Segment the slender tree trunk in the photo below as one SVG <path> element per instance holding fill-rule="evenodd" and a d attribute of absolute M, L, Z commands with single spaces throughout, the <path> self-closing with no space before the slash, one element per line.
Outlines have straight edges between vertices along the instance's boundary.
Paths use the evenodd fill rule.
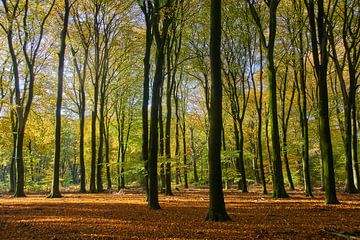
<path fill-rule="evenodd" d="M 161 90 L 159 108 L 159 134 L 160 140 L 159 138 L 160 144 L 159 143 L 160 149 L 159 151 L 161 157 L 164 157 L 165 149 L 165 144 L 164 131 L 163 124 L 162 105 L 162 100 L 161 102 L 162 94 L 163 90 Z M 163 193 L 165 193 L 166 184 L 165 173 L 165 166 L 164 159 L 162 159 L 162 161 L 160 165 L 160 174 L 161 188 L 160 192 Z"/>
<path fill-rule="evenodd" d="M 12 136 L 13 137 L 12 154 L 10 164 L 10 188 L 9 193 L 15 193 L 16 185 L 16 152 L 17 134 L 16 130 L 17 128 L 17 122 L 16 117 L 14 111 L 11 111 L 10 115 L 11 115 Z M 11 105 L 13 102 L 13 94 L 11 97 Z"/>
<path fill-rule="evenodd" d="M 149 185 L 148 208 L 153 209 L 161 209 L 158 200 L 158 180 L 157 173 L 158 151 L 158 144 L 159 138 L 158 134 L 159 118 L 159 106 L 161 103 L 161 96 L 160 94 L 162 86 L 163 76 L 163 68 L 165 60 L 164 48 L 166 43 L 167 33 L 169 27 L 172 20 L 168 14 L 170 14 L 170 11 L 165 11 L 165 15 L 163 20 L 161 32 L 159 28 L 160 22 L 160 0 L 154 0 L 154 12 L 152 15 L 153 21 L 153 29 L 157 47 L 156 48 L 156 66 L 155 73 L 152 90 L 151 110 L 150 131 L 150 138 L 149 149 L 150 153 L 149 162 Z M 169 1 L 167 7 L 172 7 L 172 1 Z"/>
<path fill-rule="evenodd" d="M 165 136 L 165 155 L 166 159 L 165 174 L 165 194 L 168 195 L 173 195 L 172 191 L 171 190 L 171 121 L 172 111 L 171 100 L 173 89 L 174 82 L 172 78 L 171 71 L 171 47 L 168 47 L 167 52 L 167 79 L 166 100 L 166 105 L 167 113 L 166 111 Z M 169 39 L 168 42 L 173 40 Z"/>
<path fill-rule="evenodd" d="M 144 180 L 145 190 L 147 197 L 148 202 L 149 189 L 148 182 L 149 175 L 148 174 L 148 160 L 149 154 L 148 150 L 149 146 L 148 121 L 148 112 L 149 92 L 150 86 L 149 88 L 150 77 L 149 79 L 150 69 L 150 64 L 151 48 L 153 40 L 152 29 L 151 25 L 152 7 L 152 2 L 149 0 L 145 0 L 141 6 L 140 6 L 142 10 L 145 17 L 146 27 L 146 43 L 144 61 L 143 59 L 144 65 L 144 72 L 143 91 L 142 114 L 142 156 L 144 163 L 144 169 L 145 173 Z"/>
<path fill-rule="evenodd" d="M 187 172 L 188 172 L 187 153 L 186 136 L 186 127 L 185 118 L 184 120 L 182 130 L 183 149 L 183 155 L 184 173 L 184 188 L 188 189 L 188 176 Z"/>
<path fill-rule="evenodd" d="M 120 177 L 120 188 L 125 188 L 125 165 L 124 167 L 126 154 L 125 143 L 125 138 L 124 134 L 125 128 L 125 112 L 124 108 L 121 115 L 120 130 L 120 143 L 119 141 L 120 147 L 121 158 Z"/>
<path fill-rule="evenodd" d="M 279 3 L 279 0 L 272 0 L 268 2 L 268 6 L 270 11 L 269 22 L 269 39 L 267 44 L 265 38 L 265 37 L 259 17 L 254 5 L 248 0 L 251 12 L 256 23 L 259 29 L 261 42 L 266 49 L 266 61 L 268 76 L 269 106 L 270 112 L 271 134 L 272 147 L 273 173 L 273 194 L 272 194 L 274 198 L 284 198 L 288 197 L 284 187 L 284 182 L 282 168 L 281 157 L 280 140 L 279 133 L 277 104 L 276 83 L 276 70 L 274 60 L 274 52 L 276 32 L 277 11 L 277 7 Z"/>
<path fill-rule="evenodd" d="M 65 12 L 63 22 L 63 28 L 61 34 L 61 41 L 59 57 L 58 74 L 58 89 L 57 93 L 56 114 L 56 120 L 55 143 L 55 151 L 53 175 L 52 187 L 51 192 L 49 196 L 51 198 L 57 198 L 61 197 L 59 186 L 59 171 L 61 144 L 61 115 L 62 101 L 63 87 L 64 71 L 64 67 L 66 44 L 66 40 L 68 25 L 70 10 L 70 5 L 69 0 L 64 0 L 64 5 L 65 3 L 64 10 Z"/>
<path fill-rule="evenodd" d="M 179 137 L 180 139 L 179 132 L 179 120 L 180 122 L 179 115 L 179 108 L 177 95 L 176 90 L 177 92 L 176 88 L 174 88 L 174 92 L 175 110 L 176 121 L 175 126 L 175 148 L 176 166 L 176 184 L 182 183 L 181 182 L 181 177 L 180 162 L 180 158 L 179 154 L 180 150 L 180 144 Z"/>
<path fill-rule="evenodd" d="M 34 164 L 32 154 L 32 142 L 30 139 L 28 142 L 28 147 L 30 162 L 30 175 L 31 181 L 34 181 Z"/>
<path fill-rule="evenodd" d="M 358 149 L 357 130 L 357 123 L 356 118 L 357 114 L 356 107 L 356 102 L 354 99 L 352 106 L 352 125 L 353 129 L 352 130 L 352 143 L 353 157 L 354 175 L 355 185 L 358 191 L 360 191 L 360 179 L 359 170 L 358 153 Z"/>
<path fill-rule="evenodd" d="M 107 186 L 107 190 L 111 191 L 112 187 L 111 177 L 110 164 L 110 136 L 109 129 L 107 129 L 104 131 L 105 145 L 105 150 L 106 168 L 106 174 Z"/>
<path fill-rule="evenodd" d="M 254 92 L 255 100 L 257 107 L 258 120 L 257 139 L 257 154 L 259 159 L 260 167 L 260 173 L 262 185 L 262 190 L 263 194 L 267 194 L 266 183 L 265 173 L 264 168 L 263 154 L 262 139 L 262 119 L 263 93 L 263 54 L 261 42 L 259 48 L 260 54 L 260 87 L 259 100 L 257 100 L 256 95 L 256 91 L 255 84 L 253 84 L 254 86 Z"/>
<path fill-rule="evenodd" d="M 303 170 L 304 176 L 304 180 L 305 190 L 306 196 L 313 197 L 312 191 L 310 173 L 310 169 L 309 146 L 309 131 L 308 126 L 307 107 L 306 84 L 306 67 L 304 63 L 303 36 L 302 31 L 299 38 L 300 42 L 300 52 L 299 56 L 300 70 L 300 90 L 302 103 L 301 108 L 301 114 L 302 136 L 303 137 L 302 152 Z"/>
<path fill-rule="evenodd" d="M 199 182 L 199 176 L 198 178 L 197 168 L 196 155 L 194 141 L 194 128 L 192 127 L 190 127 L 190 142 L 191 150 L 191 154 L 193 169 L 194 179 L 195 183 Z"/>
<path fill-rule="evenodd" d="M 100 98 L 100 107 L 99 111 L 100 115 L 99 120 L 99 145 L 98 152 L 97 165 L 96 180 L 97 186 L 97 190 L 99 193 L 103 192 L 103 183 L 102 179 L 103 163 L 103 155 L 104 135 L 104 127 L 105 129 L 104 122 L 104 114 L 105 108 L 104 110 L 105 98 L 105 94 L 101 91 L 102 92 Z"/>
<path fill-rule="evenodd" d="M 84 143 L 85 133 L 84 135 L 85 127 L 85 91 L 83 87 L 81 89 L 81 98 L 80 119 L 80 141 L 79 145 L 80 163 L 80 193 L 85 193 L 86 191 L 86 177 L 85 160 L 84 147 Z"/>

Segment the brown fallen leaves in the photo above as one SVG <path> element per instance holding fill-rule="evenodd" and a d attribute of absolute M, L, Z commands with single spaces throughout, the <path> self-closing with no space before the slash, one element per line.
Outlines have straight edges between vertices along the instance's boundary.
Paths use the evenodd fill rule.
<path fill-rule="evenodd" d="M 0 196 L 0 239 L 137 239 L 341 239 L 351 236 L 355 238 L 360 236 L 360 216 L 360 195 L 338 195 L 341 205 L 324 205 L 321 193 L 317 192 L 314 198 L 307 198 L 300 192 L 290 192 L 290 198 L 283 200 L 272 199 L 270 195 L 261 195 L 258 190 L 254 192 L 245 194 L 234 191 L 225 191 L 226 207 L 233 222 L 217 223 L 203 221 L 208 205 L 208 194 L 206 190 L 191 189 L 178 192 L 173 196 L 160 196 L 161 210 L 147 210 L 144 195 L 137 191 L 126 190 L 119 194 L 66 194 L 60 199 L 49 199 L 39 195 L 30 195 L 26 198 L 14 198 L 4 195 Z"/>

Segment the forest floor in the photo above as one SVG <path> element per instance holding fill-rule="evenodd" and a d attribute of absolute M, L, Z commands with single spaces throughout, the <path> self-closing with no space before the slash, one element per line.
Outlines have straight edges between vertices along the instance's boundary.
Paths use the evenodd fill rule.
<path fill-rule="evenodd" d="M 262 195 L 258 189 L 246 194 L 233 190 L 225 191 L 226 208 L 233 221 L 220 223 L 208 222 L 204 221 L 208 206 L 208 190 L 193 189 L 187 190 L 174 191 L 175 196 L 166 196 L 160 195 L 161 210 L 147 210 L 144 194 L 136 190 L 126 190 L 119 193 L 105 194 L 65 194 L 63 198 L 57 199 L 48 199 L 43 195 L 34 195 L 30 194 L 25 198 L 14 198 L 9 195 L 0 195 L 0 239 L 49 239 L 53 240 L 72 239 L 343 239 L 347 238 L 360 239 L 360 195 L 337 194 L 341 204 L 337 205 L 323 205 L 323 194 L 317 191 L 314 198 L 306 198 L 302 192 L 290 192 L 290 198 L 284 200 L 272 199 L 270 194 Z"/>

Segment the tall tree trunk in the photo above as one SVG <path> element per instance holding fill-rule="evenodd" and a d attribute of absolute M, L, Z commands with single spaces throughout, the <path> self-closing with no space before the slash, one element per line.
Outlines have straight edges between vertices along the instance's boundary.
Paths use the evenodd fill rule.
<path fill-rule="evenodd" d="M 85 127 L 85 101 L 85 91 L 84 87 L 81 87 L 81 99 L 80 120 L 80 140 L 79 144 L 80 164 L 80 193 L 85 193 L 86 191 L 86 175 L 85 162 L 84 143 L 85 133 L 84 135 Z"/>
<path fill-rule="evenodd" d="M 163 69 L 165 58 L 164 49 L 166 41 L 167 36 L 167 32 L 172 20 L 170 15 L 170 11 L 164 11 L 165 16 L 164 17 L 161 32 L 159 28 L 160 22 L 160 0 L 154 0 L 154 11 L 152 15 L 153 21 L 153 30 L 156 42 L 156 66 L 155 73 L 152 90 L 151 110 L 150 131 L 150 136 L 149 149 L 150 153 L 149 162 L 149 185 L 148 208 L 153 209 L 161 209 L 158 200 L 158 184 L 157 173 L 158 151 L 158 144 L 159 138 L 158 134 L 159 118 L 159 106 L 161 103 L 161 97 L 160 93 L 162 85 L 163 77 Z M 166 6 L 170 8 L 172 5 L 172 0 L 168 0 Z"/>
<path fill-rule="evenodd" d="M 58 72 L 58 89 L 57 93 L 56 114 L 56 120 L 55 143 L 55 147 L 53 175 L 52 187 L 51 192 L 49 196 L 51 198 L 57 198 L 61 197 L 59 186 L 59 172 L 61 144 L 61 115 L 62 101 L 63 87 L 64 71 L 64 67 L 66 44 L 66 40 L 68 25 L 70 10 L 71 6 L 70 5 L 69 0 L 64 0 L 64 11 L 63 28 L 61 32 L 61 40 L 59 57 Z"/>
<path fill-rule="evenodd" d="M 32 153 L 32 143 L 31 138 L 28 142 L 28 147 L 30 162 L 30 175 L 31 181 L 34 181 L 34 165 Z"/>
<path fill-rule="evenodd" d="M 194 128 L 192 127 L 190 127 L 190 140 L 191 154 L 193 169 L 194 179 L 195 183 L 199 182 L 199 179 L 197 171 L 196 154 L 195 150 L 194 139 Z"/>
<path fill-rule="evenodd" d="M 280 142 L 278 120 L 276 85 L 276 70 L 274 62 L 274 50 L 276 33 L 277 9 L 280 0 L 270 0 L 268 3 L 270 17 L 269 18 L 269 36 L 268 43 L 266 43 L 266 40 L 258 14 L 253 3 L 249 0 L 248 1 L 252 15 L 259 29 L 261 42 L 266 49 L 266 61 L 268 76 L 268 84 L 270 103 L 269 102 L 270 112 L 271 134 L 272 147 L 273 173 L 273 194 L 272 194 L 274 198 L 284 198 L 288 197 L 284 187 L 284 182 L 282 169 L 281 156 Z"/>
<path fill-rule="evenodd" d="M 107 127 L 104 132 L 105 146 L 105 151 L 106 169 L 106 174 L 107 186 L 107 190 L 111 191 L 112 187 L 111 177 L 110 164 L 110 135 L 109 128 Z"/>
<path fill-rule="evenodd" d="M 179 141 L 180 135 L 179 126 L 180 122 L 179 115 L 179 103 L 176 91 L 177 91 L 177 88 L 174 88 L 174 90 L 173 95 L 174 93 L 175 111 L 176 120 L 175 127 L 175 148 L 176 166 L 176 184 L 182 183 L 181 182 L 181 178 L 180 161 L 180 154 L 179 156 L 180 148 L 180 139 Z"/>
<path fill-rule="evenodd" d="M 166 101 L 166 105 L 167 113 L 166 111 L 165 136 L 165 155 L 166 159 L 165 174 L 165 182 L 166 180 L 165 189 L 165 194 L 168 195 L 173 195 L 172 191 L 171 190 L 171 124 L 172 110 L 171 101 L 173 89 L 174 82 L 171 73 L 171 53 L 172 55 L 171 49 L 173 48 L 168 46 L 167 51 L 167 78 Z M 173 41 L 174 36 L 173 35 L 172 39 L 168 39 L 168 42 L 173 42 L 174 40 Z M 172 73 L 175 74 L 176 72 Z"/>
<path fill-rule="evenodd" d="M 152 10 L 153 10 L 152 2 L 149 0 L 145 0 L 147 1 L 143 1 L 142 5 L 140 6 L 145 18 L 146 26 L 146 37 L 144 62 L 144 72 L 143 91 L 142 114 L 142 156 L 144 163 L 144 169 L 145 173 L 144 180 L 145 190 L 147 197 L 147 201 L 149 193 L 148 178 L 149 178 L 148 171 L 148 160 L 149 154 L 148 150 L 149 146 L 148 121 L 148 112 L 149 92 L 150 86 L 149 88 L 150 76 L 149 78 L 150 70 L 150 64 L 151 48 L 153 40 L 153 37 L 151 23 Z"/>
<path fill-rule="evenodd" d="M 293 103 L 295 94 L 295 85 L 293 86 L 289 106 L 287 110 L 286 107 L 286 101 L 288 78 L 289 69 L 288 71 L 288 66 L 287 64 L 285 72 L 284 81 L 282 82 L 282 86 L 280 86 L 280 90 L 281 110 L 281 118 L 282 140 L 282 149 L 284 161 L 285 166 L 288 180 L 290 186 L 290 190 L 295 190 L 294 186 L 291 173 L 290 167 L 289 165 L 287 143 L 287 134 L 289 118 L 290 116 Z"/>
<path fill-rule="evenodd" d="M 183 155 L 184 173 L 184 188 L 188 189 L 188 171 L 187 154 L 186 136 L 186 126 L 185 119 L 183 119 L 182 133 L 183 147 Z"/>
<path fill-rule="evenodd" d="M 103 190 L 102 172 L 103 170 L 103 155 L 104 135 L 104 130 L 105 126 L 104 122 L 105 100 L 105 95 L 102 90 L 101 93 L 100 100 L 100 104 L 99 115 L 100 113 L 99 120 L 99 145 L 98 150 L 97 165 L 96 180 L 97 186 L 97 190 L 100 194 Z M 102 86 L 105 83 L 101 83 Z"/>
<path fill-rule="evenodd" d="M 163 124 L 162 105 L 162 100 L 161 102 L 162 94 L 163 90 L 161 90 L 159 108 L 159 135 L 160 147 L 159 152 L 161 157 L 164 157 L 165 149 L 165 144 L 164 131 Z M 165 193 L 166 184 L 165 173 L 165 163 L 163 158 L 162 161 L 160 165 L 160 174 L 161 188 L 160 192 L 163 193 Z"/>
<path fill-rule="evenodd" d="M 300 52 L 299 56 L 300 70 L 300 90 L 302 103 L 301 108 L 301 114 L 302 136 L 303 140 L 302 147 L 302 157 L 303 165 L 304 181 L 306 197 L 307 196 L 313 197 L 312 191 L 310 173 L 310 169 L 309 146 L 309 141 L 307 109 L 306 83 L 306 67 L 304 63 L 304 54 L 303 39 L 303 35 L 302 30 L 299 37 L 299 44 Z"/>
<path fill-rule="evenodd" d="M 315 14 L 315 9 L 314 0 L 304 0 L 308 11 L 310 24 L 311 42 L 313 52 L 312 54 L 318 80 L 319 90 L 319 102 L 320 140 L 321 157 L 324 169 L 325 187 L 325 202 L 328 204 L 334 204 L 339 203 L 336 196 L 334 166 L 329 119 L 328 103 L 327 72 L 328 60 L 326 22 L 325 18 L 324 1 L 320 0 L 317 1 L 317 17 Z M 318 45 L 321 48 L 319 53 Z"/>
<path fill-rule="evenodd" d="M 226 221 L 230 219 L 226 212 L 223 192 L 222 187 L 221 153 L 221 137 L 222 115 L 222 90 L 221 67 L 221 55 L 220 51 L 221 45 L 221 0 L 211 0 L 210 41 L 210 55 L 211 77 L 211 88 L 210 117 L 209 115 L 210 123 L 208 146 L 209 176 L 210 198 L 210 204 L 206 219 L 209 221 Z"/>
<path fill-rule="evenodd" d="M 257 112 L 258 118 L 257 139 L 257 155 L 259 160 L 260 166 L 260 174 L 262 186 L 262 193 L 267 195 L 266 182 L 264 167 L 263 155 L 262 138 L 262 120 L 263 92 L 263 56 L 262 45 L 260 42 L 259 46 L 260 56 L 260 77 L 259 75 L 260 86 L 259 99 L 257 99 L 256 88 L 255 83 L 253 84 L 254 90 L 254 95 Z"/>
<path fill-rule="evenodd" d="M 11 111 L 10 113 L 12 132 L 13 143 L 12 148 L 12 154 L 10 164 L 10 188 L 9 192 L 11 193 L 15 193 L 16 185 L 16 151 L 17 135 L 17 131 L 16 133 L 17 127 L 17 122 L 16 113 L 13 111 Z M 13 104 L 13 94 L 11 94 L 10 104 Z"/>
<path fill-rule="evenodd" d="M 353 128 L 352 133 L 352 144 L 353 156 L 354 176 L 354 182 L 356 187 L 359 192 L 360 190 L 360 176 L 359 171 L 358 152 L 358 148 L 357 129 L 357 123 L 356 118 L 357 114 L 356 107 L 356 100 L 354 100 L 352 106 L 352 124 Z"/>

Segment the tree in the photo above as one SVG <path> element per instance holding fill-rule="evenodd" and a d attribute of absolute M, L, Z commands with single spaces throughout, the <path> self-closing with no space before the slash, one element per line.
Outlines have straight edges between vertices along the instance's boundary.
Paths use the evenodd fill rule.
<path fill-rule="evenodd" d="M 148 139 L 149 141 L 148 126 L 148 106 L 149 98 L 150 66 L 150 62 L 151 48 L 153 40 L 152 25 L 152 17 L 153 5 L 150 0 L 143 0 L 138 2 L 145 18 L 146 28 L 146 33 L 145 54 L 143 62 L 144 62 L 144 70 L 143 93 L 142 116 L 142 156 L 144 163 L 145 177 L 144 175 L 145 183 L 145 189 L 147 196 L 148 201 L 149 190 L 148 181 L 148 159 L 149 155 L 148 150 L 149 146 Z"/>
<path fill-rule="evenodd" d="M 334 10 L 334 13 L 338 14 L 337 18 L 345 17 L 341 27 L 338 27 L 336 21 L 330 21 L 329 26 L 329 42 L 331 49 L 330 57 L 331 57 L 334 63 L 336 72 L 339 80 L 343 103 L 344 111 L 343 128 L 341 128 L 344 136 L 343 138 L 345 149 L 346 165 L 345 163 L 346 181 L 345 192 L 351 193 L 355 193 L 359 191 L 359 186 L 355 187 L 355 181 L 358 186 L 359 170 L 357 156 L 357 139 L 356 135 L 357 130 L 356 121 L 356 103 L 355 98 L 357 86 L 357 80 L 359 75 L 356 70 L 356 64 L 358 66 L 360 53 L 355 49 L 358 49 L 360 45 L 360 33 L 358 23 L 356 27 L 354 23 L 359 21 L 359 17 L 355 12 L 353 4 L 349 1 L 344 1 L 343 6 L 337 6 L 338 11 Z M 339 41 L 335 35 L 341 36 L 341 42 L 345 52 L 343 57 L 338 53 L 336 43 Z M 349 87 L 346 86 L 345 73 L 346 62 L 347 64 L 349 79 Z M 337 28 L 339 28 L 339 33 L 337 32 Z"/>
<path fill-rule="evenodd" d="M 269 106 L 270 111 L 271 132 L 272 150 L 273 184 L 273 194 L 272 194 L 274 198 L 284 198 L 289 197 L 285 190 L 282 169 L 281 159 L 280 142 L 278 120 L 277 116 L 278 114 L 277 108 L 276 85 L 276 70 L 274 62 L 274 51 L 276 32 L 277 10 L 278 5 L 281 0 L 273 0 L 265 1 L 267 6 L 269 9 L 270 18 L 269 16 L 269 33 L 268 42 L 266 42 L 266 36 L 265 38 L 264 28 L 259 15 L 255 7 L 254 1 L 247 0 L 251 13 L 259 31 L 261 43 L 266 50 L 266 61 L 268 77 L 268 86 L 270 99 Z"/>
<path fill-rule="evenodd" d="M 170 10 L 174 1 L 168 0 L 162 6 L 159 0 L 154 0 L 154 8 L 152 18 L 153 18 L 152 27 L 156 43 L 156 67 L 152 90 L 151 110 L 150 129 L 150 135 L 149 150 L 150 154 L 148 167 L 149 173 L 149 184 L 148 207 L 150 209 L 160 209 L 160 206 L 158 202 L 158 189 L 157 177 L 158 143 L 159 105 L 161 102 L 161 98 L 160 94 L 163 80 L 163 69 L 165 58 L 165 45 L 167 38 L 167 33 L 172 20 Z M 163 17 L 162 28 L 160 28 L 161 15 Z"/>
<path fill-rule="evenodd" d="M 210 204 L 206 219 L 208 221 L 226 221 L 230 219 L 226 212 L 222 186 L 221 155 L 221 143 L 222 109 L 222 91 L 221 68 L 221 55 L 220 51 L 221 45 L 221 0 L 211 0 L 211 17 L 210 21 L 211 26 L 210 37 L 210 55 L 211 77 L 211 90 L 212 88 L 210 99 L 210 125 L 208 145 L 209 177 L 210 199 Z"/>
<path fill-rule="evenodd" d="M 294 1 L 293 2 L 295 17 L 295 21 L 293 22 L 293 26 L 289 26 L 293 39 L 296 39 L 293 43 L 295 46 L 294 51 L 295 59 L 293 59 L 294 63 L 293 65 L 295 78 L 295 83 L 298 93 L 298 100 L 300 116 L 301 133 L 302 141 L 302 163 L 303 167 L 304 183 L 306 196 L 313 197 L 312 191 L 310 175 L 310 168 L 309 145 L 309 139 L 308 108 L 307 91 L 306 84 L 307 86 L 306 67 L 306 53 L 308 52 L 306 49 L 307 44 L 304 40 L 304 10 L 303 3 Z M 290 15 L 289 18 L 293 20 L 293 15 Z"/>
<path fill-rule="evenodd" d="M 73 62 L 76 72 L 79 84 L 78 85 L 78 89 L 74 91 L 77 106 L 79 115 L 79 136 L 80 139 L 79 144 L 80 152 L 79 150 L 80 172 L 80 192 L 85 193 L 86 191 L 85 160 L 84 151 L 85 121 L 86 100 L 85 85 L 85 81 L 87 77 L 88 65 L 90 46 L 90 35 L 86 29 L 86 24 L 81 21 L 80 18 L 81 11 L 79 5 L 76 5 L 76 9 L 75 7 L 73 13 L 74 24 L 76 29 L 76 33 L 78 34 L 83 52 L 82 51 L 83 60 L 81 65 L 80 62 L 80 57 L 77 57 L 79 50 L 75 50 L 74 45 L 78 42 L 76 42 L 71 46 L 71 50 L 73 57 Z"/>
<path fill-rule="evenodd" d="M 16 139 L 16 168 L 17 172 L 16 177 L 16 186 L 15 197 L 25 197 L 24 186 L 24 163 L 23 152 L 24 138 L 26 126 L 30 112 L 34 96 L 35 74 L 36 61 L 38 57 L 39 51 L 43 38 L 45 24 L 53 8 L 56 0 L 52 1 L 51 5 L 44 14 L 37 13 L 33 13 L 38 19 L 40 24 L 37 26 L 29 25 L 29 8 L 31 7 L 28 0 L 23 3 L 19 0 L 9 2 L 5 0 L 2 0 L 5 13 L 5 24 L 1 23 L 0 26 L 6 34 L 7 41 L 12 63 L 13 74 L 15 90 L 15 99 L 17 120 Z M 20 70 L 21 61 L 16 48 L 16 40 L 18 40 L 21 47 L 27 70 L 27 76 L 23 79 Z M 17 31 L 20 39 L 14 38 L 14 31 Z M 17 20 L 22 15 L 22 23 L 17 24 Z M 21 87 L 22 79 L 25 87 Z M 30 43 L 32 47 L 29 47 Z"/>
<path fill-rule="evenodd" d="M 319 88 L 319 107 L 320 129 L 319 133 L 320 135 L 320 139 L 321 157 L 324 169 L 325 187 L 325 203 L 330 204 L 335 204 L 339 203 L 336 196 L 335 181 L 334 166 L 329 119 L 328 100 L 327 77 L 328 60 L 327 39 L 328 41 L 327 32 L 328 28 L 326 18 L 323 0 L 317 0 L 317 8 L 315 8 L 315 0 L 305 0 L 305 3 L 308 13 L 310 25 L 311 41 L 313 61 L 318 82 Z M 317 9 L 317 14 L 315 13 L 315 9 Z"/>
<path fill-rule="evenodd" d="M 56 114 L 55 147 L 54 161 L 53 176 L 52 188 L 50 193 L 49 198 L 57 198 L 61 197 L 59 186 L 59 172 L 60 160 L 61 138 L 61 120 L 62 98 L 63 91 L 64 71 L 64 67 L 66 44 L 66 37 L 67 35 L 69 18 L 71 5 L 69 0 L 64 0 L 64 6 L 63 27 L 61 32 L 60 41 L 60 47 L 58 69 L 58 87 L 57 91 Z"/>

